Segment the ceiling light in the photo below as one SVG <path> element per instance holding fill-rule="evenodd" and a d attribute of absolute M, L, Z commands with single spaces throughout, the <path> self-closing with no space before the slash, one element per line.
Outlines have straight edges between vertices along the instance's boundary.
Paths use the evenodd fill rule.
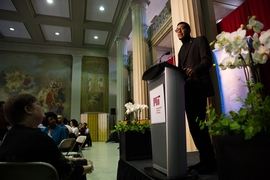
<path fill-rule="evenodd" d="M 59 32 L 55 32 L 55 35 L 59 35 Z"/>
<path fill-rule="evenodd" d="M 106 10 L 105 9 L 103 6 L 100 6 L 99 10 L 102 11 Z"/>
<path fill-rule="evenodd" d="M 53 2 L 53 0 L 47 0 L 48 3 L 52 4 Z"/>
<path fill-rule="evenodd" d="M 14 28 L 10 28 L 10 31 L 14 31 L 15 29 Z"/>
<path fill-rule="evenodd" d="M 98 36 L 94 36 L 94 39 L 98 39 Z"/>

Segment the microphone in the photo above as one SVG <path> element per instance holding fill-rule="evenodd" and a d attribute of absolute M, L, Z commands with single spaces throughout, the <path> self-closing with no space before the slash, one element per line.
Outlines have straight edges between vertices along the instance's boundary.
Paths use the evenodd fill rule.
<path fill-rule="evenodd" d="M 154 64 L 158 63 L 156 62 L 160 63 L 163 56 L 165 55 L 169 55 L 171 53 L 169 51 L 163 54 L 162 55 L 159 59 L 158 57 L 158 59 Z"/>

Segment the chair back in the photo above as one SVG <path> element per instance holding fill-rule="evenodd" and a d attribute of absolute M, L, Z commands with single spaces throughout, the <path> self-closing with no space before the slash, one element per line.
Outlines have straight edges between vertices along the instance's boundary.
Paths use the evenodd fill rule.
<path fill-rule="evenodd" d="M 79 157 L 83 157 L 82 150 L 83 145 L 85 142 L 87 137 L 85 135 L 81 135 L 77 137 L 76 142 L 73 147 L 71 151 L 66 154 L 67 157 L 67 155 L 72 156 Z"/>
<path fill-rule="evenodd" d="M 85 135 L 81 135 L 77 137 L 76 142 L 83 144 L 85 141 L 87 137 Z"/>
<path fill-rule="evenodd" d="M 75 140 L 74 138 L 68 138 L 63 140 L 62 140 L 59 145 L 59 149 L 68 149 L 72 148 L 73 144 L 74 146 Z"/>
<path fill-rule="evenodd" d="M 32 180 L 36 179 L 41 180 L 59 180 L 58 174 L 56 170 L 51 164 L 43 162 L 0 162 L 0 179 L 3 180 L 20 180 L 18 179 L 25 180 Z"/>
<path fill-rule="evenodd" d="M 77 141 L 73 138 L 68 138 L 63 140 L 62 140 L 59 145 L 59 149 L 63 152 L 63 155 L 67 155 L 69 151 L 70 152 L 72 150 L 76 142 Z"/>

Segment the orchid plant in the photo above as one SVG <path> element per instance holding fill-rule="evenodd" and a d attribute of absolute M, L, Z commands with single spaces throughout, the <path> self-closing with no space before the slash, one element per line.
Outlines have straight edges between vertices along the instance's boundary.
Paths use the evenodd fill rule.
<path fill-rule="evenodd" d="M 146 131 L 150 131 L 150 121 L 148 120 L 143 121 L 145 122 L 140 122 L 140 115 L 142 111 L 143 110 L 148 109 L 148 106 L 143 104 L 144 105 L 138 104 L 134 104 L 130 102 L 125 104 L 126 110 L 125 114 L 129 116 L 126 119 L 126 121 L 119 121 L 116 126 L 115 124 L 115 129 L 112 130 L 111 133 L 117 132 L 121 132 L 134 131 L 141 132 L 143 135 Z M 132 113 L 134 113 L 134 119 L 131 117 Z"/>
<path fill-rule="evenodd" d="M 208 121 L 200 120 L 200 125 L 202 130 L 206 126 L 210 127 L 209 133 L 213 135 L 221 135 L 225 136 L 230 135 L 238 136 L 240 135 L 245 137 L 245 139 L 250 139 L 256 136 L 270 136 L 270 96 L 264 97 L 262 91 L 263 86 L 259 81 L 258 72 L 256 68 L 257 64 L 265 64 L 270 55 L 270 30 L 260 32 L 264 26 L 262 23 L 256 20 L 256 16 L 249 17 L 249 24 L 245 26 L 243 25 L 236 31 L 231 33 L 223 32 L 217 36 L 215 41 L 210 44 L 214 44 L 215 49 L 223 50 L 228 54 L 218 66 L 223 70 L 228 69 L 243 68 L 246 76 L 247 84 L 249 91 L 246 99 L 241 99 L 239 96 L 239 101 L 242 102 L 242 107 L 237 111 L 232 110 L 227 114 L 218 115 L 215 110 L 211 105 L 207 107 Z M 254 32 L 253 36 L 247 36 L 247 30 L 251 30 Z M 254 80 L 250 79 L 252 74 Z M 251 74 L 248 74 L 251 70 Z"/>
<path fill-rule="evenodd" d="M 236 31 L 231 33 L 227 32 L 223 32 L 216 37 L 215 46 L 214 44 L 215 49 L 225 50 L 229 55 L 218 65 L 224 70 L 227 68 L 233 69 L 238 67 L 248 66 L 252 66 L 258 64 L 265 64 L 270 54 L 270 29 L 266 31 L 260 31 L 264 26 L 262 23 L 256 20 L 256 16 L 249 17 L 249 24 L 245 26 L 243 25 Z M 253 30 L 254 32 L 253 36 L 247 36 L 247 30 Z M 254 52 L 250 51 L 250 43 L 249 39 L 253 40 L 252 41 L 252 47 L 254 48 Z M 260 38 L 258 34 L 258 33 L 260 33 Z M 238 57 L 243 57 L 243 59 Z"/>
<path fill-rule="evenodd" d="M 140 114 L 142 110 L 147 109 L 148 109 L 148 106 L 143 104 L 144 105 L 138 104 L 134 104 L 130 102 L 129 102 L 125 104 L 126 110 L 126 114 L 129 114 L 134 113 L 136 117 L 135 121 L 136 120 L 139 121 L 140 119 Z"/>

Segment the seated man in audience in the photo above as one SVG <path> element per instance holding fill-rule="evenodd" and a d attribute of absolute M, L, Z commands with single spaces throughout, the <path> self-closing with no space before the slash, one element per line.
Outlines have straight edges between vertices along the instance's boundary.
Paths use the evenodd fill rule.
<path fill-rule="evenodd" d="M 69 134 L 71 130 L 71 128 L 69 125 L 70 129 L 69 131 L 69 129 L 66 125 L 65 123 L 64 125 L 64 117 L 61 115 L 57 115 L 58 125 L 64 128 L 66 132 L 67 137 L 69 137 Z"/>
<path fill-rule="evenodd" d="M 29 94 L 17 94 L 6 101 L 4 108 L 4 113 L 7 120 L 12 127 L 7 133 L 0 147 L 0 162 L 46 162 L 52 165 L 56 169 L 58 173 L 59 179 L 80 180 L 86 179 L 86 173 L 92 172 L 93 168 L 92 162 L 89 160 L 81 158 L 70 158 L 63 156 L 59 149 L 55 144 L 52 138 L 42 132 L 37 128 L 39 124 L 44 120 L 44 115 L 43 108 L 39 104 L 37 99 L 33 96 Z"/>
<path fill-rule="evenodd" d="M 57 115 L 53 112 L 48 112 L 46 113 L 45 114 L 45 119 L 43 121 L 43 125 L 47 128 L 43 128 L 42 131 L 50 136 L 54 141 L 57 146 L 59 145 L 61 141 L 69 137 L 68 136 L 66 133 L 66 128 L 62 128 L 64 127 L 58 125 Z"/>

